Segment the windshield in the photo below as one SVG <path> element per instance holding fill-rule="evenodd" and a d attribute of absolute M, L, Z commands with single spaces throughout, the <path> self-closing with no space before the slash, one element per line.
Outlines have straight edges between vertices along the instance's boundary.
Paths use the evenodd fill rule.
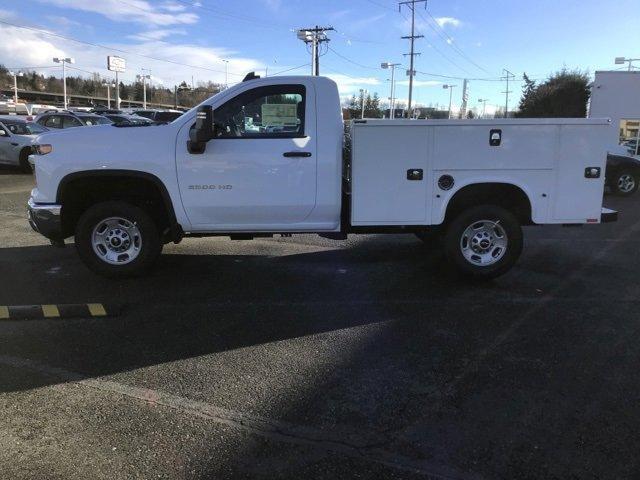
<path fill-rule="evenodd" d="M 126 120 L 128 120 L 130 124 L 137 125 L 145 125 L 153 123 L 152 121 L 146 118 L 142 117 L 130 117 Z"/>
<path fill-rule="evenodd" d="M 12 134 L 19 135 L 33 135 L 45 132 L 46 129 L 37 124 L 33 123 L 19 122 L 7 123 L 9 122 L 3 122 L 5 126 Z"/>
<path fill-rule="evenodd" d="M 111 124 L 113 122 L 112 121 L 105 117 L 99 116 L 85 116 L 81 117 L 84 124 L 88 126 L 95 125 Z"/>

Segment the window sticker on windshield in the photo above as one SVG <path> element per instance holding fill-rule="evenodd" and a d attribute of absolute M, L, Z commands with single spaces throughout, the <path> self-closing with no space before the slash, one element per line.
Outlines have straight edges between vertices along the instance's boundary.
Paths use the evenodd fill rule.
<path fill-rule="evenodd" d="M 297 125 L 297 104 L 264 104 L 261 106 L 262 120 L 262 125 L 266 127 L 271 126 Z"/>

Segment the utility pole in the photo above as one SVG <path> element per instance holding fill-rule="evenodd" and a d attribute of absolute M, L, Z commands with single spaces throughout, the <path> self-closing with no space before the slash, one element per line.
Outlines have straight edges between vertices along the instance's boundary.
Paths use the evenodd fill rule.
<path fill-rule="evenodd" d="M 414 65 L 414 57 L 421 54 L 415 52 L 414 45 L 416 39 L 425 37 L 422 35 L 415 35 L 415 7 L 416 3 L 423 3 L 426 10 L 427 0 L 406 0 L 399 2 L 399 12 L 404 4 L 406 6 L 411 10 L 411 35 L 402 37 L 400 38 L 410 40 L 410 53 L 403 55 L 410 57 L 410 67 L 407 73 L 409 77 L 409 85 L 408 104 L 407 108 L 408 114 L 408 118 L 411 118 L 412 110 L 412 100 L 413 78 L 415 74 Z"/>
<path fill-rule="evenodd" d="M 320 27 L 316 25 L 314 28 L 303 28 L 297 30 L 297 37 L 306 44 L 311 44 L 311 52 L 312 58 L 311 67 L 311 76 L 319 76 L 319 70 L 320 45 L 330 41 L 325 32 L 334 30 L 334 27 Z"/>
<path fill-rule="evenodd" d="M 15 72 L 11 71 L 10 70 L 9 75 L 13 77 L 14 83 L 14 103 L 18 103 L 18 94 L 17 81 L 17 77 L 21 77 L 24 76 L 24 72 Z"/>
<path fill-rule="evenodd" d="M 506 91 L 501 93 L 505 93 L 505 111 L 504 118 L 508 118 L 508 105 L 509 95 L 511 92 L 509 89 L 509 80 L 511 79 L 515 79 L 515 75 L 507 69 L 505 69 L 501 70 L 505 73 L 505 76 L 500 78 L 507 81 L 506 82 Z"/>
<path fill-rule="evenodd" d="M 399 63 L 394 63 L 384 62 L 380 64 L 382 69 L 391 69 L 391 90 L 389 99 L 390 103 L 390 119 L 394 119 L 395 117 L 395 67 L 402 65 Z"/>

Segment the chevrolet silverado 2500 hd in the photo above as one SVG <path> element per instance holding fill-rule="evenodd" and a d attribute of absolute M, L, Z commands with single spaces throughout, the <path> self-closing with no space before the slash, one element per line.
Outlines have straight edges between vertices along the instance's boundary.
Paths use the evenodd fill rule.
<path fill-rule="evenodd" d="M 58 246 L 73 235 L 79 256 L 93 271 L 110 276 L 138 275 L 148 269 L 158 257 L 164 243 L 180 241 L 183 237 L 225 235 L 239 240 L 276 234 L 317 233 L 330 238 L 346 238 L 347 233 L 435 233 L 441 240 L 452 265 L 467 276 L 490 279 L 509 270 L 520 255 L 523 243 L 521 226 L 537 224 L 581 224 L 615 220 L 616 213 L 602 208 L 606 147 L 611 127 L 607 120 L 590 119 L 402 120 L 357 120 L 350 124 L 350 145 L 346 148 L 339 94 L 334 82 L 324 77 L 271 77 L 262 79 L 250 76 L 242 83 L 221 92 L 167 125 L 123 127 L 115 124 L 43 134 L 37 140 L 33 160 L 37 183 L 28 205 L 31 226 Z"/>

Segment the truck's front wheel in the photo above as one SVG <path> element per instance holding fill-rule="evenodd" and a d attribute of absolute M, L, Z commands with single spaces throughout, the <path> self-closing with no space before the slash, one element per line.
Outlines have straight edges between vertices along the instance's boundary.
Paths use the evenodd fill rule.
<path fill-rule="evenodd" d="M 468 277 L 479 280 L 495 278 L 505 273 L 515 264 L 521 253 L 523 245 L 523 235 L 519 221 L 513 214 L 504 208 L 492 205 L 481 205 L 462 212 L 448 225 L 445 236 L 445 249 L 447 256 L 459 272 Z"/>
<path fill-rule="evenodd" d="M 84 212 L 77 224 L 75 234 L 75 245 L 82 260 L 93 271 L 106 277 L 128 277 L 140 275 L 148 270 L 156 261 L 162 250 L 162 243 L 156 226 L 150 215 L 142 209 L 122 201 L 109 201 L 94 205 Z"/>

